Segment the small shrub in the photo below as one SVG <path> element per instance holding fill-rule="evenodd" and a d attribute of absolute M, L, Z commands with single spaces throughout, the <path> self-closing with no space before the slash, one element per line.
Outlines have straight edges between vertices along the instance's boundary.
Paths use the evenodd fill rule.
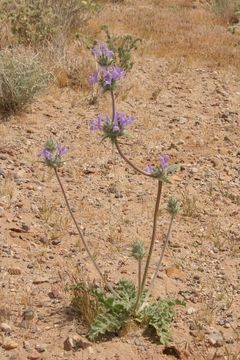
<path fill-rule="evenodd" d="M 38 61 L 35 55 L 29 53 L 25 53 L 17 51 L 4 50 L 0 52 L 0 113 L 7 114 L 19 110 L 32 99 L 37 92 L 46 86 L 53 76 L 47 71 L 43 67 Z"/>
<path fill-rule="evenodd" d="M 67 36 L 73 32 L 77 31 L 80 26 L 82 26 L 92 13 L 97 10 L 97 6 L 93 0 L 71 0 L 67 1 L 63 0 L 21 0 L 17 2 L 13 0 L 3 1 L 0 0 L 0 19 L 10 21 L 11 29 L 18 43 L 26 45 L 38 45 L 50 41 L 61 34 Z"/>

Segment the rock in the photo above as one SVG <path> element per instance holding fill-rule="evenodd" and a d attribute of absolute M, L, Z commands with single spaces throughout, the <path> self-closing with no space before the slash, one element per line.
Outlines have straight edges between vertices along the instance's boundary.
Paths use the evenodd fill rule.
<path fill-rule="evenodd" d="M 174 265 L 175 266 L 172 266 L 166 269 L 166 272 L 167 276 L 173 279 L 177 279 L 184 280 L 186 277 L 186 273 L 180 269 L 178 268 Z"/>
<path fill-rule="evenodd" d="M 33 280 L 33 284 L 38 285 L 38 284 L 47 283 L 49 282 L 49 279 L 47 278 L 38 278 Z"/>
<path fill-rule="evenodd" d="M 32 347 L 29 341 L 23 341 L 23 348 L 28 352 L 32 351 Z"/>
<path fill-rule="evenodd" d="M 3 217 L 5 212 L 3 207 L 0 207 L 0 218 Z"/>
<path fill-rule="evenodd" d="M 6 350 L 10 350 L 14 349 L 18 347 L 18 343 L 16 341 L 9 339 L 3 342 L 5 343 L 2 344 L 2 348 Z"/>
<path fill-rule="evenodd" d="M 194 314 L 196 311 L 196 309 L 192 307 L 191 307 L 187 309 L 187 314 L 190 315 Z"/>
<path fill-rule="evenodd" d="M 27 356 L 27 359 L 32 360 L 37 360 L 41 359 L 41 354 L 36 351 L 35 351 L 31 353 Z"/>
<path fill-rule="evenodd" d="M 6 323 L 1 323 L 0 326 L 1 331 L 5 333 L 6 334 L 10 334 L 12 330 L 11 329 L 10 325 L 9 325 Z"/>
<path fill-rule="evenodd" d="M 8 271 L 9 274 L 12 275 L 20 275 L 21 273 L 21 269 L 20 268 L 16 268 L 12 267 L 14 268 L 9 268 Z"/>
<path fill-rule="evenodd" d="M 82 349 L 85 349 L 91 346 L 91 343 L 90 343 L 80 336 L 81 335 L 75 334 L 77 335 L 68 336 L 66 340 L 64 342 L 64 350 L 67 351 Z"/>
<path fill-rule="evenodd" d="M 61 240 L 59 239 L 55 239 L 52 241 L 52 245 L 57 245 L 61 243 Z"/>
<path fill-rule="evenodd" d="M 62 296 L 60 292 L 58 292 L 60 291 L 56 289 L 52 289 L 48 294 L 48 296 L 52 299 L 62 299 Z"/>
<path fill-rule="evenodd" d="M 209 329 L 209 334 L 207 338 L 208 342 L 212 345 L 216 347 L 220 347 L 223 346 L 225 341 L 223 336 L 222 332 L 215 329 L 211 329 L 210 331 Z"/>
<path fill-rule="evenodd" d="M 123 198 L 123 196 L 121 192 L 116 192 L 115 194 L 115 198 Z"/>
<path fill-rule="evenodd" d="M 42 353 L 46 351 L 46 347 L 48 347 L 44 344 L 36 344 L 35 349 L 40 353 Z"/>
<path fill-rule="evenodd" d="M 49 243 L 49 239 L 47 237 L 43 237 L 38 240 L 43 244 L 46 245 L 50 244 Z"/>
<path fill-rule="evenodd" d="M 25 310 L 22 315 L 23 319 L 23 320 L 28 321 L 32 320 L 34 317 L 34 312 L 32 308 L 29 308 Z"/>

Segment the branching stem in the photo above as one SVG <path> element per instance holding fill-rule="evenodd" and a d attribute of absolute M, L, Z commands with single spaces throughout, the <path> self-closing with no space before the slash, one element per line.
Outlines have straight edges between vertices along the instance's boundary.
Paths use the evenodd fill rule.
<path fill-rule="evenodd" d="M 163 258 L 168 244 L 170 239 L 172 229 L 173 221 L 175 216 L 173 215 L 172 214 L 170 221 L 168 230 L 164 243 L 160 256 L 157 266 L 156 270 L 153 277 L 149 287 L 149 291 L 151 291 L 153 289 L 155 281 L 161 265 L 162 263 Z"/>
<path fill-rule="evenodd" d="M 136 303 L 134 307 L 134 311 L 136 311 L 138 308 L 141 297 L 142 292 L 141 288 L 142 274 L 142 259 L 139 259 L 138 262 L 138 291 L 137 296 Z"/>
<path fill-rule="evenodd" d="M 160 181 L 158 181 L 158 187 L 156 200 L 154 213 L 153 226 L 151 241 L 147 259 L 144 271 L 141 287 L 141 295 L 143 293 L 147 277 L 149 267 L 152 254 L 155 242 L 156 237 L 157 221 L 159 208 L 162 191 L 162 182 Z"/>
<path fill-rule="evenodd" d="M 79 236 L 82 241 L 86 251 L 91 260 L 95 267 L 95 268 L 100 276 L 107 287 L 111 292 L 114 292 L 111 286 L 106 280 L 99 267 L 91 253 L 81 230 L 73 213 L 68 200 L 66 193 L 59 175 L 58 171 L 56 167 L 54 167 L 55 174 L 60 187 L 68 210 L 71 217 L 75 225 L 78 232 Z"/>
<path fill-rule="evenodd" d="M 116 137 L 115 142 L 115 144 L 118 152 L 121 157 L 137 172 L 148 177 L 153 177 L 152 174 L 150 174 L 140 169 L 131 162 L 123 153 L 119 145 L 118 139 Z"/>
<path fill-rule="evenodd" d="M 115 99 L 114 94 L 112 89 L 111 89 L 110 93 L 111 91 L 112 106 L 112 122 L 114 122 L 116 109 L 115 104 Z"/>

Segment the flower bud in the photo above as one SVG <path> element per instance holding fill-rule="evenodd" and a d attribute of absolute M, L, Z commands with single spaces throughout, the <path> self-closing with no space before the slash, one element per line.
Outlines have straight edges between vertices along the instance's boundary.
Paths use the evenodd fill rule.
<path fill-rule="evenodd" d="M 143 241 L 139 240 L 136 240 L 132 245 L 132 256 L 137 260 L 142 260 L 145 254 L 145 250 Z"/>
<path fill-rule="evenodd" d="M 174 216 L 178 214 L 177 213 L 180 211 L 180 205 L 177 199 L 173 197 L 171 197 L 168 202 L 167 210 L 170 214 Z"/>

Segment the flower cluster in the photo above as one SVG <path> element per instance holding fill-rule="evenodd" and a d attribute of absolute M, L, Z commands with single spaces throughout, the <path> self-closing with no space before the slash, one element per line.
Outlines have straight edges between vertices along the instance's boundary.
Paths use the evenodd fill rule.
<path fill-rule="evenodd" d="M 103 67 L 93 73 L 89 78 L 89 84 L 92 85 L 99 83 L 103 88 L 105 92 L 106 91 L 109 90 L 114 89 L 117 80 L 118 80 L 125 76 L 125 72 L 124 72 L 123 68 L 117 66 L 113 66 L 111 67 Z"/>
<path fill-rule="evenodd" d="M 100 43 L 97 47 L 93 48 L 92 52 L 95 56 L 100 67 L 99 69 L 92 74 L 89 78 L 89 85 L 99 84 L 103 87 L 104 91 L 111 90 L 115 89 L 116 81 L 125 76 L 125 72 L 123 68 L 118 66 L 112 66 L 114 59 L 114 53 L 109 49 L 107 47 L 104 43 Z"/>
<path fill-rule="evenodd" d="M 63 163 L 62 157 L 67 153 L 67 151 L 66 147 L 55 143 L 52 139 L 51 139 L 46 142 L 45 146 L 40 152 L 38 155 L 43 161 L 47 166 L 54 167 L 60 167 Z"/>
<path fill-rule="evenodd" d="M 107 116 L 103 117 L 99 114 L 96 119 L 92 120 L 90 128 L 90 130 L 95 131 L 102 131 L 103 133 L 103 138 L 109 138 L 113 141 L 113 143 L 116 138 L 116 137 L 124 135 L 124 131 L 126 126 L 131 124 L 133 122 L 133 118 L 121 112 L 116 112 L 115 115 L 114 120 L 111 119 Z"/>
<path fill-rule="evenodd" d="M 159 156 L 160 163 L 159 166 L 156 166 L 148 165 L 145 171 L 149 174 L 150 174 L 157 178 L 163 182 L 170 182 L 169 179 L 169 175 L 170 175 L 176 171 L 179 167 L 180 166 L 176 164 L 172 165 L 169 165 L 169 161 L 170 159 L 169 155 Z"/>
<path fill-rule="evenodd" d="M 92 54 L 96 57 L 97 61 L 100 66 L 107 66 L 111 65 L 113 61 L 114 55 L 113 51 L 112 51 L 103 43 L 99 43 L 96 47 L 92 49 Z"/>

